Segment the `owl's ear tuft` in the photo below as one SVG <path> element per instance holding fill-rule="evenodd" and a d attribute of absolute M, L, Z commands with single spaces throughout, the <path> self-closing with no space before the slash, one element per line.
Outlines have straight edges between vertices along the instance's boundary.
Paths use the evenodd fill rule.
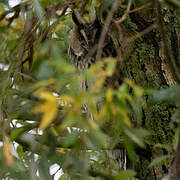
<path fill-rule="evenodd" d="M 92 19 L 92 23 L 97 26 L 101 25 L 100 24 L 100 22 L 97 15 L 97 11 L 96 9 Z"/>
<path fill-rule="evenodd" d="M 93 22 L 93 24 L 97 27 L 101 26 L 100 25 L 100 22 L 98 18 L 96 16 L 96 18 Z"/>
<path fill-rule="evenodd" d="M 80 20 L 74 11 L 72 13 L 72 19 L 74 23 L 78 26 L 81 26 L 82 24 L 81 20 Z"/>

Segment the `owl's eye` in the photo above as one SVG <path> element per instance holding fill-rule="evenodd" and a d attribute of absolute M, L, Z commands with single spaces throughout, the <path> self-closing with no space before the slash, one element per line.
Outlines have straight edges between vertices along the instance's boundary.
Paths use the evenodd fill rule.
<path fill-rule="evenodd" d="M 87 44 L 88 44 L 88 39 L 84 30 L 82 28 L 80 31 L 82 37 L 83 37 Z"/>

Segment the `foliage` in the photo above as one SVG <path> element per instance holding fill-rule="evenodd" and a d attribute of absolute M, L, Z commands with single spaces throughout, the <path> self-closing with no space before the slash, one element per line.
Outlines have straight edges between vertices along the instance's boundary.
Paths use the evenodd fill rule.
<path fill-rule="evenodd" d="M 119 172 L 117 160 L 107 157 L 107 151 L 118 148 L 121 146 L 126 149 L 130 162 L 135 166 L 138 160 L 136 149 L 140 148 L 143 152 L 149 142 L 148 137 L 151 137 L 151 129 L 146 129 L 133 120 L 137 118 L 141 123 L 143 109 L 147 109 L 153 104 L 170 103 L 177 107 L 179 106 L 179 85 L 163 90 L 156 91 L 146 87 L 141 87 L 135 84 L 132 80 L 124 78 L 122 84 L 118 89 L 102 88 L 104 80 L 108 76 L 112 76 L 119 58 L 106 58 L 100 61 L 84 72 L 78 72 L 72 64 L 68 56 L 69 38 L 69 34 L 73 24 L 71 17 L 71 12 L 68 12 L 68 8 L 77 11 L 77 9 L 83 9 L 86 20 L 93 19 L 96 10 L 102 24 L 106 24 L 103 13 L 109 9 L 115 1 L 109 1 L 93 0 L 84 5 L 81 0 L 75 1 L 71 0 L 67 1 L 61 0 L 42 0 L 24 1 L 12 8 L 8 6 L 8 1 L 0 1 L 0 36 L 1 42 L 0 49 L 0 62 L 2 67 L 0 71 L 0 122 L 1 126 L 0 137 L 2 144 L 0 151 L 0 179 L 35 179 L 53 179 L 62 170 L 64 174 L 59 179 L 113 179 L 118 180 L 133 179 L 137 179 L 135 169 L 128 170 Z M 138 37 L 137 28 L 135 24 L 129 24 L 128 14 L 124 26 L 132 30 L 133 37 L 127 42 L 133 42 L 131 48 L 136 38 L 141 38 L 143 34 Z M 179 141 L 179 117 L 177 118 L 178 111 L 176 109 L 174 115 L 174 122 L 178 124 L 175 130 L 175 137 L 172 143 L 175 151 Z M 162 163 L 172 156 L 166 155 L 153 160 L 149 167 Z M 90 83 L 89 90 L 85 92 L 80 90 L 80 84 L 83 79 L 87 79 Z M 141 0 L 137 4 L 137 10 L 143 8 L 149 7 L 149 2 Z M 168 0 L 166 3 L 179 8 L 179 2 L 175 0 Z M 82 107 L 84 103 L 88 103 L 89 113 L 82 113 Z M 122 61 L 131 53 L 129 47 L 123 53 Z M 96 106 L 104 98 L 104 103 L 102 109 L 98 112 Z M 179 79 L 176 68 L 173 74 L 178 83 Z M 152 95 L 152 101 L 147 102 L 144 97 Z M 169 64 L 172 71 L 174 67 L 171 56 Z M 160 148 L 168 147 L 170 153 L 172 149 L 161 143 Z M 126 14 L 125 10 L 121 9 L 119 14 Z M 55 163 L 57 171 L 52 172 Z M 102 71 L 105 63 L 106 65 L 106 70 Z M 132 1 L 127 1 L 126 5 Z M 163 26 L 160 30 L 164 31 Z M 144 47 L 142 52 L 145 53 Z M 136 61 L 135 57 L 131 58 Z M 98 7 L 101 11 L 97 11 Z M 136 114 L 136 118 L 132 117 Z M 113 37 L 114 42 L 116 37 Z"/>

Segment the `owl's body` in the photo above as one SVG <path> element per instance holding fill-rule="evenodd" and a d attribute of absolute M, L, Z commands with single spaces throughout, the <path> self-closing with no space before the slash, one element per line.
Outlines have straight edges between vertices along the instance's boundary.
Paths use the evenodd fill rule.
<path fill-rule="evenodd" d="M 70 41 L 69 54 L 73 63 L 79 71 L 80 70 L 84 70 L 89 69 L 91 65 L 96 63 L 97 59 L 96 58 L 97 51 L 97 47 L 101 33 L 101 29 L 102 27 L 100 23 L 97 19 L 93 22 L 87 23 L 81 23 L 77 17 L 73 12 L 72 16 L 74 23 L 75 23 L 70 36 Z M 114 51 L 112 46 L 113 46 L 112 40 L 108 37 L 104 45 L 102 53 L 102 58 L 104 57 L 115 56 L 116 52 Z"/>
<path fill-rule="evenodd" d="M 98 60 L 96 57 L 98 49 L 98 45 L 101 34 L 102 26 L 98 20 L 99 19 L 97 19 L 92 22 L 88 23 L 84 23 L 79 20 L 75 13 L 72 13 L 72 18 L 74 22 L 74 26 L 71 32 L 70 37 L 70 45 L 69 50 L 68 52 L 72 62 L 74 64 L 78 71 L 84 71 L 91 67 L 91 65 L 95 64 Z M 126 153 L 124 148 L 122 149 L 118 149 L 107 152 L 107 156 L 112 157 L 118 161 L 119 168 L 120 170 L 125 169 L 126 169 L 127 159 Z M 108 57 L 112 57 L 116 56 L 116 54 L 114 46 L 111 37 L 107 36 L 103 45 L 103 47 L 101 57 L 103 58 Z M 82 83 L 81 81 L 81 89 L 86 91 L 87 89 L 88 91 L 88 82 L 84 79 Z M 88 110 L 88 106 L 86 102 L 85 101 L 82 108 L 82 112 L 86 112 L 86 114 Z M 107 87 L 111 80 L 115 79 L 113 77 L 108 79 L 106 79 L 104 85 L 105 86 Z M 101 100 L 103 101 L 97 102 L 97 108 L 100 107 L 98 110 L 102 108 L 104 99 Z M 117 84 L 114 81 L 113 84 Z"/>

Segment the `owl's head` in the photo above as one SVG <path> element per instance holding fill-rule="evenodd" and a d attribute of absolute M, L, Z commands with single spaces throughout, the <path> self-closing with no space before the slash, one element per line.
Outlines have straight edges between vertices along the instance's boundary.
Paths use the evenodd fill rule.
<path fill-rule="evenodd" d="M 82 56 L 87 54 L 89 50 L 93 48 L 98 42 L 100 35 L 101 31 L 101 27 L 100 23 L 97 18 L 93 18 L 95 19 L 91 22 L 85 22 L 74 12 L 72 12 L 72 19 L 74 23 L 74 26 L 71 32 L 71 47 L 74 52 L 77 56 Z"/>

